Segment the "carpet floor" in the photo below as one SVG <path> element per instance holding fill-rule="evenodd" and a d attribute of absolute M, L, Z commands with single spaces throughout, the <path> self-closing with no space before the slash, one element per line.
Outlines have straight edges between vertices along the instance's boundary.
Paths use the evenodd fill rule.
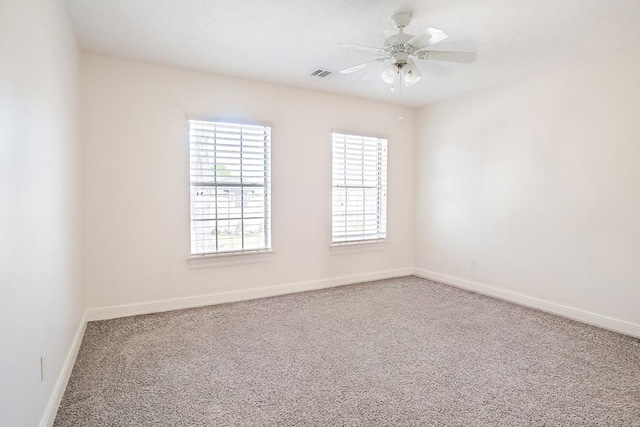
<path fill-rule="evenodd" d="M 640 340 L 416 277 L 406 277 L 264 299 L 89 323 L 73 372 L 55 421 L 55 426 L 391 426 L 640 426 Z"/>

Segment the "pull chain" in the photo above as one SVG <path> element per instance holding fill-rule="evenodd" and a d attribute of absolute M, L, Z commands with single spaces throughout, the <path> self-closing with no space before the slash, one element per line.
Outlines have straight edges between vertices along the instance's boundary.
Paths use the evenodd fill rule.
<path fill-rule="evenodd" d="M 400 67 L 398 67 L 398 80 L 397 78 L 398 84 L 398 104 L 402 106 L 402 88 L 403 84 L 402 79 L 402 75 Z M 400 114 L 397 118 L 398 121 L 401 122 L 403 121 L 404 117 Z"/>

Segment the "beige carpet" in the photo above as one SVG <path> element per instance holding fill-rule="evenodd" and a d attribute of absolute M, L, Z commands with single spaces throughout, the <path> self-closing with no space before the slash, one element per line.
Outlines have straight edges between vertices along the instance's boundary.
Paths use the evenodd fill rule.
<path fill-rule="evenodd" d="M 289 426 L 308 425 L 335 426 L 640 426 L 640 340 L 414 277 L 406 277 L 267 299 L 89 323 L 75 367 L 56 419 L 55 426 Z"/>

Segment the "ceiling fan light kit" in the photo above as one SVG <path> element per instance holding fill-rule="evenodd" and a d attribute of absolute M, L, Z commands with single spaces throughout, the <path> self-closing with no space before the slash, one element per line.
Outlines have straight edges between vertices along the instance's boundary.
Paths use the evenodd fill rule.
<path fill-rule="evenodd" d="M 436 28 L 429 27 L 423 33 L 416 35 L 405 33 L 404 29 L 411 23 L 412 14 L 408 12 L 402 12 L 393 15 L 391 19 L 396 28 L 397 32 L 386 37 L 383 48 L 348 44 L 341 45 L 344 47 L 367 51 L 378 54 L 379 58 L 339 71 L 343 74 L 349 74 L 382 63 L 387 64 L 381 74 L 382 80 L 388 84 L 393 84 L 399 75 L 404 85 L 409 87 L 417 83 L 421 78 L 421 73 L 419 68 L 412 59 L 464 63 L 472 63 L 476 57 L 475 52 L 460 52 L 432 50 L 431 46 L 448 38 L 445 32 Z"/>
<path fill-rule="evenodd" d="M 393 84 L 395 81 L 397 73 L 397 69 L 396 67 L 392 65 L 384 69 L 381 74 L 381 77 L 384 82 L 388 84 Z"/>
<path fill-rule="evenodd" d="M 420 72 L 416 65 L 410 59 L 400 70 L 403 81 L 406 86 L 409 87 L 416 83 L 420 80 L 421 76 Z"/>

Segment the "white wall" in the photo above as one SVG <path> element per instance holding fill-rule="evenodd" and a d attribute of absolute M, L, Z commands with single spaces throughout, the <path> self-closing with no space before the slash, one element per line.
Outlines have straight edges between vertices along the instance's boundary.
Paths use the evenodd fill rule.
<path fill-rule="evenodd" d="M 84 312 L 84 299 L 79 258 L 81 223 L 79 148 L 79 53 L 63 1 L 37 0 L 5 0 L 0 3 L 0 355 L 0 426 L 36 426 L 43 415 Z M 48 355 L 45 382 L 40 381 L 39 356 L 45 350 Z"/>
<path fill-rule="evenodd" d="M 121 60 L 89 54 L 83 56 L 83 107 L 85 251 L 88 306 L 92 308 L 219 293 L 412 267 L 413 181 L 414 110 L 371 101 Z M 187 263 L 189 252 L 189 201 L 187 115 L 208 118 L 255 121 L 272 124 L 272 201 L 274 257 L 270 262 L 192 270 Z M 330 250 L 331 178 L 331 129 L 359 132 L 389 137 L 388 180 L 388 245 L 385 251 L 333 256 Z M 405 116 L 402 122 L 397 121 L 398 114 Z"/>
<path fill-rule="evenodd" d="M 418 117 L 419 128 L 416 171 L 416 237 L 415 266 L 424 270 L 471 280 L 605 316 L 640 324 L 640 81 L 640 50 L 635 49 L 580 63 L 528 80 L 441 103 L 421 110 Z M 472 258 L 477 258 L 477 269 L 470 269 Z"/>

